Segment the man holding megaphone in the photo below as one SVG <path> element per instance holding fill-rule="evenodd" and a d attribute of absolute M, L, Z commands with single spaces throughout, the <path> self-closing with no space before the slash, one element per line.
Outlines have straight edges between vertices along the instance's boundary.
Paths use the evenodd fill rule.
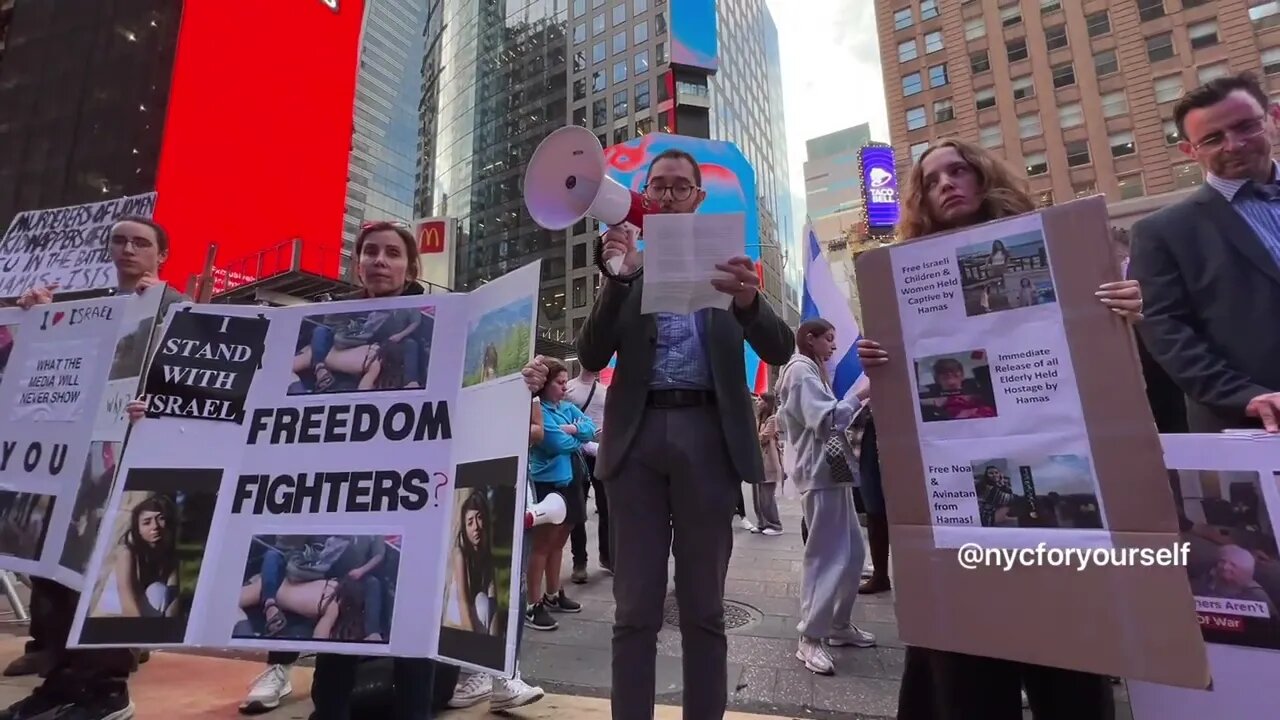
<path fill-rule="evenodd" d="M 734 299 L 729 310 L 706 309 L 687 315 L 664 313 L 642 316 L 643 258 L 637 247 L 640 233 L 631 225 L 617 224 L 604 235 L 600 264 L 607 268 L 599 296 L 576 341 L 580 361 L 587 370 L 600 371 L 616 353 L 617 363 L 606 401 L 607 422 L 597 460 L 596 474 L 608 484 L 615 550 L 612 716 L 617 720 L 651 720 L 654 711 L 656 642 L 662 623 L 668 577 L 667 562 L 674 534 L 677 596 L 683 640 L 684 718 L 702 720 L 722 718 L 727 704 L 727 652 L 723 608 L 725 579 L 733 542 L 732 523 L 740 481 L 761 482 L 763 471 L 746 379 L 743 340 L 769 365 L 785 365 L 794 348 L 794 334 L 762 297 L 754 262 L 746 257 L 728 258 L 716 268 L 722 273 L 711 284 Z M 650 165 L 643 193 L 647 212 L 694 213 L 705 198 L 698 161 L 685 151 L 674 149 L 660 153 Z"/>

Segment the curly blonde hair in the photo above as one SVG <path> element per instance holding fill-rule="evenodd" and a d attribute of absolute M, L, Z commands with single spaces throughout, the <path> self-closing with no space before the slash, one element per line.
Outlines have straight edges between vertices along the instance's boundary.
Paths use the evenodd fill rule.
<path fill-rule="evenodd" d="M 928 148 L 911 169 L 902 202 L 898 234 L 900 239 L 908 240 L 950 229 L 934 219 L 929 213 L 923 169 L 923 162 L 930 154 L 942 148 L 952 147 L 977 174 L 983 198 L 979 216 L 981 222 L 1028 213 L 1036 209 L 1025 181 L 1001 160 L 979 146 L 955 138 L 938 141 Z"/>

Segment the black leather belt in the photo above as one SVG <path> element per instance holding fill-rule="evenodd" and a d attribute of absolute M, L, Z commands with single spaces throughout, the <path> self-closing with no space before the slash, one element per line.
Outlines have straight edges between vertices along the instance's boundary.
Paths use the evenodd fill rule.
<path fill-rule="evenodd" d="M 698 407 L 715 404 L 716 398 L 712 391 L 684 389 L 668 389 L 666 390 L 650 390 L 648 394 L 646 404 L 650 407 L 666 409 Z"/>

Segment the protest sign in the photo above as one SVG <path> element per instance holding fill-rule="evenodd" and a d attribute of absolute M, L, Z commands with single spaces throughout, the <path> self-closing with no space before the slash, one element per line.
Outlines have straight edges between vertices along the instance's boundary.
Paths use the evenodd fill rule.
<path fill-rule="evenodd" d="M 870 371 L 882 462 L 886 476 L 899 479 L 885 487 L 895 554 L 897 609 L 903 641 L 913 645 L 1192 687 L 1207 686 L 1205 656 L 1184 571 L 1177 566 L 1092 564 L 1083 569 L 1043 566 L 965 568 L 956 554 L 970 548 L 1109 550 L 1168 550 L 1177 540 L 1167 479 L 1129 325 L 1096 300 L 1097 286 L 1120 278 L 1110 247 L 1105 202 L 1093 198 L 868 252 L 858 258 L 857 277 L 864 307 L 882 309 L 866 315 L 867 336 L 881 342 L 893 360 Z M 1034 625 L 1035 633 L 1008 633 L 1009 626 Z"/>
<path fill-rule="evenodd" d="M 1203 718 L 1269 718 L 1280 705 L 1280 689 L 1273 680 L 1280 671 L 1280 558 L 1277 548 L 1277 529 L 1280 525 L 1280 439 L 1253 436 L 1190 434 L 1161 436 L 1182 539 L 1188 548 L 1187 572 L 1208 654 L 1213 686 L 1207 690 L 1179 688 L 1131 680 L 1128 689 L 1135 720 L 1199 720 Z"/>
<path fill-rule="evenodd" d="M 204 646 L 413 657 L 444 656 L 473 667 L 507 671 L 514 667 L 516 631 L 522 616 L 519 588 L 529 396 L 518 371 L 531 355 L 539 270 L 536 263 L 467 294 L 422 295 L 275 308 L 194 305 L 171 313 L 164 341 L 216 337 L 225 326 L 233 339 L 224 353 L 248 388 L 239 421 L 180 412 L 148 417 L 133 427 L 101 534 L 93 556 L 70 640 L 77 646 Z M 467 335 L 478 334 L 502 346 L 499 362 L 476 383 L 466 383 Z M 470 582 L 451 607 L 445 601 L 446 576 L 461 555 Z M 265 326 L 261 365 L 252 361 L 259 325 Z M 164 378 L 167 359 L 158 353 L 152 377 Z M 175 367 L 193 357 L 178 351 Z M 464 514 L 471 532 L 458 533 Z M 487 578 L 483 588 L 469 578 Z"/>
<path fill-rule="evenodd" d="M 31 287 L 57 284 L 62 292 L 110 288 L 116 284 L 115 268 L 110 254 L 108 232 L 119 218 L 130 215 L 150 217 L 155 209 L 156 196 L 155 192 L 80 205 L 22 212 L 14 218 L 0 243 L 0 297 L 14 297 Z"/>
<path fill-rule="evenodd" d="M 188 311 L 175 314 L 168 323 L 147 378 L 147 418 L 167 415 L 240 422 L 250 382 L 261 361 L 268 325 L 265 317 L 216 316 Z"/>

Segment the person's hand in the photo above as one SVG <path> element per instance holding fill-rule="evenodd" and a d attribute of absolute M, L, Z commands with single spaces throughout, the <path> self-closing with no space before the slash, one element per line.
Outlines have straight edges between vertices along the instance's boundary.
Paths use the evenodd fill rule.
<path fill-rule="evenodd" d="M 1137 322 L 1143 318 L 1143 300 L 1140 286 L 1137 280 L 1125 280 L 1117 282 L 1104 283 L 1094 295 L 1110 310 L 1130 322 Z"/>
<path fill-rule="evenodd" d="M 578 435 L 578 427 L 574 424 L 564 424 L 559 427 L 563 432 L 569 435 L 574 436 Z"/>
<path fill-rule="evenodd" d="M 1246 415 L 1258 418 L 1262 421 L 1264 427 L 1268 433 L 1280 433 L 1280 392 L 1260 395 L 1252 399 L 1246 407 Z"/>
<path fill-rule="evenodd" d="M 711 283 L 718 291 L 731 295 L 735 306 L 741 309 L 750 308 L 758 294 L 760 280 L 756 272 L 755 264 L 751 259 L 744 256 L 737 256 L 724 263 L 719 263 L 715 265 L 716 270 L 726 273 L 726 277 L 719 277 L 712 279 Z"/>
<path fill-rule="evenodd" d="M 539 354 L 523 368 L 521 372 L 523 378 L 530 392 L 535 394 L 542 390 L 546 383 L 547 379 L 548 369 L 545 363 L 545 357 Z"/>
<path fill-rule="evenodd" d="M 889 356 L 887 352 L 882 349 L 879 343 L 866 338 L 857 340 L 856 347 L 858 357 L 864 367 L 875 367 L 883 365 L 889 362 Z"/>
<path fill-rule="evenodd" d="M 606 263 L 616 257 L 623 258 L 622 265 L 619 271 L 619 275 L 629 275 L 639 270 L 642 265 L 642 258 L 637 248 L 635 236 L 627 231 L 622 225 L 614 225 L 608 229 L 603 238 L 603 247 L 601 257 Z"/>
<path fill-rule="evenodd" d="M 135 292 L 140 295 L 143 294 L 146 289 L 161 283 L 160 279 L 153 273 L 147 272 L 139 278 L 135 286 Z"/>
<path fill-rule="evenodd" d="M 145 415 L 147 405 L 145 399 L 139 398 L 128 402 L 125 408 L 130 424 L 136 423 L 139 420 L 146 416 Z"/>
<path fill-rule="evenodd" d="M 17 303 L 18 307 L 27 310 L 36 305 L 47 304 L 51 303 L 53 299 L 53 293 L 60 286 L 59 283 L 52 283 L 42 287 L 32 287 L 27 290 L 18 298 Z"/>
<path fill-rule="evenodd" d="M 348 572 L 348 578 L 353 581 L 358 582 L 362 580 L 364 576 L 364 571 L 360 568 L 354 568 Z"/>

